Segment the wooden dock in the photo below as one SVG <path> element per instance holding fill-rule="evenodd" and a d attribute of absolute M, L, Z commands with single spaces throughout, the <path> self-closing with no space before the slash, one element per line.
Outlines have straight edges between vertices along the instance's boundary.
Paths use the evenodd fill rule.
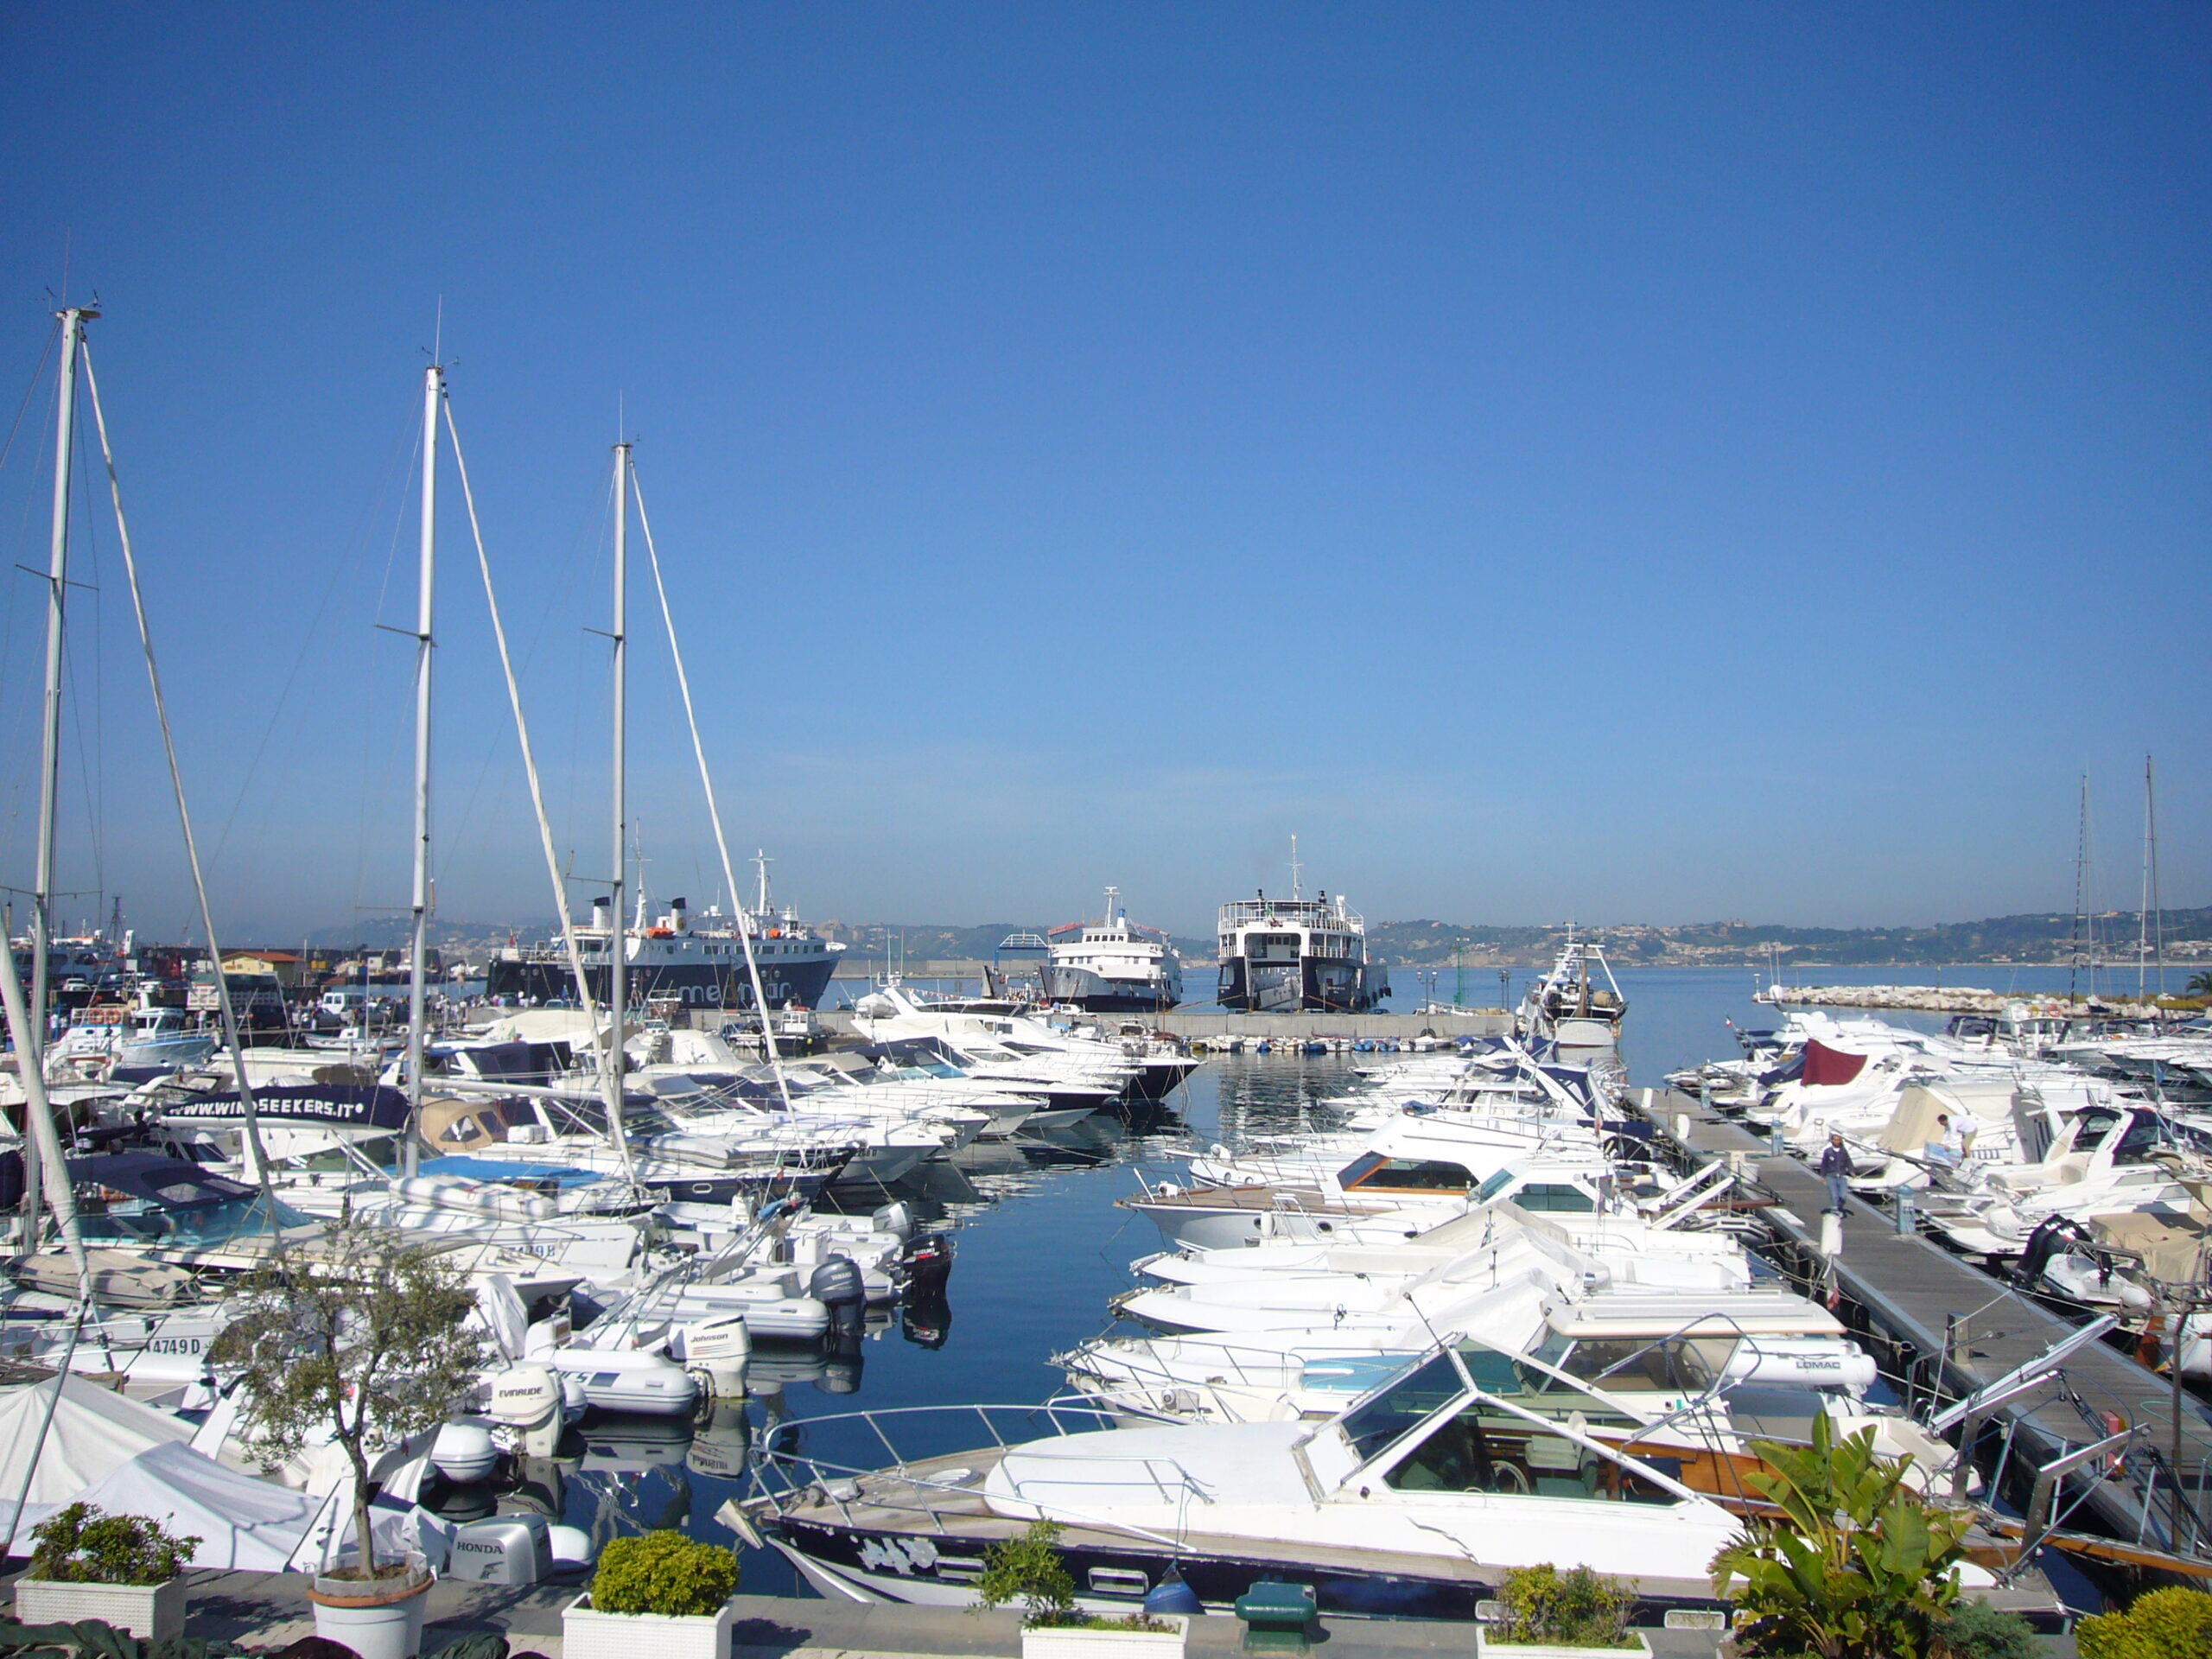
<path fill-rule="evenodd" d="M 1852 1198 L 1841 1224 L 1841 1255 L 1831 1264 L 1818 1254 L 1826 1183 L 1798 1159 L 1770 1156 L 1768 1143 L 1676 1091 L 1638 1090 L 1635 1097 L 1687 1161 L 1734 1160 L 1779 1201 L 1764 1211 L 1783 1254 L 1809 1277 L 1824 1272 L 1857 1312 L 1889 1375 L 1910 1396 L 1962 1400 L 2032 1361 L 2076 1329 L 2075 1324 L 1917 1232 L 1899 1233 L 1891 1213 Z M 2162 1554 L 2212 1565 L 2212 1412 L 2184 1391 L 2177 1422 L 2170 1380 L 2103 1343 L 2090 1342 L 2064 1358 L 2062 1379 L 2031 1389 L 1993 1412 L 1978 1445 L 2000 1492 L 2030 1494 L 2037 1470 L 2125 1433 L 2128 1438 L 2055 1479 L 2049 1513 L 2069 1531 L 2094 1530 Z"/>

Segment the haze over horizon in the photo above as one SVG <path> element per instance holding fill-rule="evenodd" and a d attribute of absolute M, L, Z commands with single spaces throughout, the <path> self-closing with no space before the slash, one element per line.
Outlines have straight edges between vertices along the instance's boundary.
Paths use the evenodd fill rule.
<path fill-rule="evenodd" d="M 2143 757 L 2157 755 L 2161 898 L 2177 909 L 2212 898 L 2206 665 L 2212 14 L 2182 5 L 1853 10 L 963 6 L 637 9 L 616 29 L 586 9 L 15 6 L 0 17 L 16 92 L 0 110 L 0 393 L 24 407 L 0 467 L 7 563 L 46 566 L 54 295 L 102 302 L 92 347 L 224 936 L 268 943 L 407 902 L 410 644 L 415 492 L 424 352 L 438 340 L 575 898 L 607 870 L 607 444 L 632 435 L 743 883 L 765 845 L 779 893 L 811 918 L 1081 916 L 1116 882 L 1137 920 L 1202 935 L 1221 899 L 1287 887 L 1294 831 L 1308 889 L 1343 890 L 1368 917 L 1894 926 L 2073 909 L 2079 778 L 2091 778 L 2095 906 L 2132 912 L 2140 887 Z M 90 431 L 80 433 L 63 797 L 64 917 L 117 890 L 147 932 L 181 934 L 192 906 Z M 449 451 L 442 472 L 435 842 L 443 916 L 541 917 L 551 907 Z M 655 894 L 721 894 L 641 539 L 632 533 L 631 797 Z M 0 592 L 0 886 L 31 886 L 44 586 L 12 573 Z"/>

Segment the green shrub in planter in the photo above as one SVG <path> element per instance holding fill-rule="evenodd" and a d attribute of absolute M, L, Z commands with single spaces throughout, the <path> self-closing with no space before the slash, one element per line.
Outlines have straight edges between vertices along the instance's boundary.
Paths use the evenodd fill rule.
<path fill-rule="evenodd" d="M 1931 1652 L 1943 1659 L 2035 1659 L 2038 1651 L 2032 1625 L 2018 1613 L 1993 1606 L 1986 1600 L 1956 1603 L 1948 1618 L 1936 1627 Z"/>
<path fill-rule="evenodd" d="M 1018 1599 L 1023 1605 L 1026 1625 L 1045 1626 L 1075 1620 L 1075 1584 L 1056 1545 L 1063 1528 L 1041 1517 L 1029 1523 L 1022 1534 L 987 1548 L 982 1554 L 984 1570 L 976 1582 L 979 1608 L 995 1608 Z"/>
<path fill-rule="evenodd" d="M 173 1535 L 157 1522 L 137 1516 L 108 1516 L 97 1507 L 79 1501 L 59 1510 L 33 1530 L 34 1553 L 28 1577 L 37 1580 L 116 1585 L 159 1586 L 180 1575 L 201 1539 L 198 1535 Z"/>
<path fill-rule="evenodd" d="M 2126 1612 L 2089 1617 L 2081 1621 L 2075 1632 L 2081 1659 L 2200 1659 L 2212 1650 L 2212 1594 L 2180 1586 L 2153 1590 L 2139 1598 Z"/>
<path fill-rule="evenodd" d="M 1624 1586 L 1581 1564 L 1563 1573 L 1548 1563 L 1509 1570 L 1503 1576 L 1499 1597 L 1506 1618 L 1492 1641 L 1506 1644 L 1541 1644 L 1601 1648 L 1630 1648 L 1636 1645 L 1625 1632 L 1634 1596 Z"/>
<path fill-rule="evenodd" d="M 591 1608 L 597 1612 L 689 1617 L 715 1616 L 734 1592 L 741 1563 L 734 1550 L 696 1541 L 671 1529 L 613 1540 L 603 1549 L 591 1587 Z"/>

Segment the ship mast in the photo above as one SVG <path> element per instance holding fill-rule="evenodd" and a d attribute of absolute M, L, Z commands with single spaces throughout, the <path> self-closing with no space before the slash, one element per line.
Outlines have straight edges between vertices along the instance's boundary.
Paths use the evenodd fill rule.
<path fill-rule="evenodd" d="M 1294 832 L 1290 836 L 1291 846 L 1290 869 L 1293 878 L 1293 901 L 1296 904 L 1301 898 L 1300 878 L 1301 867 L 1298 855 L 1298 836 Z"/>

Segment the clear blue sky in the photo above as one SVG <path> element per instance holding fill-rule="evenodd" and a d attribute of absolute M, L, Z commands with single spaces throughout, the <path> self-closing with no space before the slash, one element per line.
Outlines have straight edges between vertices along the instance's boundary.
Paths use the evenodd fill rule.
<path fill-rule="evenodd" d="M 93 338 L 198 813 L 232 933 L 279 935 L 405 902 L 408 645 L 372 626 L 410 620 L 412 423 L 440 297 L 456 404 L 567 850 L 603 873 L 607 451 L 622 402 L 692 655 L 734 837 L 777 853 L 781 888 L 814 917 L 924 921 L 1071 918 L 1116 880 L 1140 918 L 1201 931 L 1219 899 L 1286 881 L 1287 836 L 1300 832 L 1307 875 L 1379 918 L 1901 922 L 2071 906 L 2077 775 L 2092 773 L 2101 896 L 2134 904 L 2144 753 L 2158 754 L 2166 899 L 2212 899 L 2206 704 L 2212 16 L 2200 6 L 1242 6 L 163 7 L 18 3 L 0 13 L 0 398 L 31 387 L 54 289 L 103 301 Z M 173 935 L 189 912 L 104 502 L 77 594 L 65 878 L 123 891 L 143 928 Z M 441 913 L 461 920 L 550 912 L 461 518 L 446 518 L 437 780 Z M 635 798 L 656 892 L 709 898 L 717 882 L 647 588 L 636 593 Z M 0 880 L 29 883 L 40 589 L 10 575 L 0 644 Z M 44 564 L 44 383 L 0 478 L 7 562 Z"/>

